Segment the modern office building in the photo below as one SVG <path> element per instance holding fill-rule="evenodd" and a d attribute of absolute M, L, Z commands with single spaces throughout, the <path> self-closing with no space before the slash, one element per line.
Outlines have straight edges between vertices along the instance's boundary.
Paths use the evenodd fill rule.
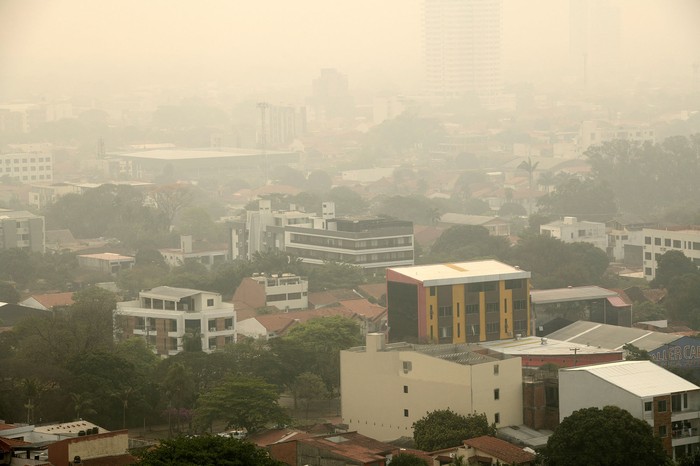
<path fill-rule="evenodd" d="M 609 405 L 617 406 L 628 411 L 635 417 L 649 423 L 661 441 L 668 455 L 677 458 L 696 452 L 700 447 L 700 387 L 649 361 L 623 361 L 604 364 L 563 369 L 559 371 L 559 408 L 561 421 L 578 409 L 593 407 L 602 408 Z"/>
<path fill-rule="evenodd" d="M 366 346 L 352 348 L 341 352 L 341 408 L 343 421 L 351 430 L 382 441 L 413 436 L 413 423 L 432 411 L 448 408 L 460 414 L 485 413 L 489 422 L 497 427 L 522 424 L 523 414 L 522 371 L 520 358 L 506 356 L 467 344 L 429 345 L 415 345 L 404 343 L 386 344 L 384 333 L 367 334 Z"/>
<path fill-rule="evenodd" d="M 26 249 L 35 252 L 45 252 L 45 230 L 44 217 L 35 215 L 26 211 L 15 211 L 4 209 L 0 209 L 0 249 L 8 249 L 15 248 Z"/>
<path fill-rule="evenodd" d="M 527 336 L 532 334 L 529 293 L 531 273 L 494 260 L 392 268 L 386 270 L 389 335 L 392 341 L 406 341 L 452 343 L 468 343 L 513 338 L 518 335 Z"/>
<path fill-rule="evenodd" d="M 236 342 L 236 315 L 233 304 L 222 302 L 221 295 L 216 293 L 189 289 L 161 286 L 148 291 L 140 291 L 138 300 L 117 303 L 116 316 L 121 327 L 121 338 L 143 337 L 152 350 L 163 357 L 183 352 L 184 339 L 189 338 L 206 352 L 211 352 L 224 345 Z"/>
<path fill-rule="evenodd" d="M 53 156 L 49 154 L 39 153 L 16 153 L 0 154 L 0 178 L 7 176 L 11 179 L 27 183 L 45 182 L 49 182 L 53 181 Z"/>
<path fill-rule="evenodd" d="M 473 95 L 485 99 L 492 99 L 502 91 L 501 48 L 501 5 L 499 0 L 424 0 L 424 52 L 427 92 L 429 96 L 444 99 L 452 99 Z"/>
<path fill-rule="evenodd" d="M 697 267 L 700 267 L 700 228 L 687 228 L 662 229 L 643 228 L 644 241 L 643 254 L 644 278 L 650 281 L 655 278 L 659 259 L 663 254 L 669 251 L 674 250 L 682 252 L 686 257 L 690 258 Z"/>
<path fill-rule="evenodd" d="M 271 211 L 270 201 L 260 201 L 259 211 L 248 211 L 245 222 L 233 222 L 231 229 L 231 258 L 244 257 L 251 258 L 255 252 L 270 250 L 285 251 L 310 264 L 322 264 L 329 261 L 339 262 L 382 271 L 387 267 L 414 265 L 414 243 L 412 222 L 375 217 L 336 217 L 334 202 L 323 202 L 321 216 L 294 210 L 284 211 Z"/>

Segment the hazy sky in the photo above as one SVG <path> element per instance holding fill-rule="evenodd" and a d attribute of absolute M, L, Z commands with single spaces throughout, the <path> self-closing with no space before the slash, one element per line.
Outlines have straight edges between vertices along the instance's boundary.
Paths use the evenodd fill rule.
<path fill-rule="evenodd" d="M 114 90 L 125 84 L 175 86 L 193 82 L 214 82 L 239 85 L 241 93 L 308 86 L 321 67 L 334 67 L 348 74 L 352 87 L 409 91 L 419 84 L 421 68 L 421 0 L 203 0 L 0 0 L 0 97 L 7 98 L 26 88 L 54 94 L 98 85 Z M 621 49 L 627 65 L 642 74 L 673 70 L 676 75 L 689 75 L 692 61 L 700 61 L 700 0 L 611 0 L 620 10 Z M 568 42 L 569 2 L 565 0 L 503 0 L 503 64 L 506 81 L 549 79 L 564 71 L 564 64 L 570 59 Z"/>

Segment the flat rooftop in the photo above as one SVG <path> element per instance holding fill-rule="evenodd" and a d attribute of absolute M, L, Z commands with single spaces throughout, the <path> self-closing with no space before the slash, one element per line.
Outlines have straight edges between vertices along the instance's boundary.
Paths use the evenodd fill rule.
<path fill-rule="evenodd" d="M 619 293 L 596 286 L 583 286 L 579 287 L 572 287 L 543 290 L 530 290 L 531 302 L 534 304 L 543 304 L 586 300 L 601 299 L 618 296 Z"/>
<path fill-rule="evenodd" d="M 411 351 L 463 365 L 472 365 L 496 361 L 503 359 L 500 354 L 494 353 L 488 355 L 483 353 L 490 353 L 488 349 L 482 348 L 476 345 L 464 343 L 460 344 L 430 344 L 426 345 L 414 344 L 403 342 L 386 344 L 381 352 L 398 351 Z M 359 346 L 348 349 L 348 351 L 359 352 L 366 352 L 366 346 Z"/>
<path fill-rule="evenodd" d="M 95 254 L 90 254 L 78 255 L 78 257 L 89 258 L 94 259 L 111 261 L 118 260 L 122 261 L 129 260 L 135 260 L 135 258 L 130 256 L 121 255 L 116 253 L 97 253 Z"/>
<path fill-rule="evenodd" d="M 40 217 L 27 211 L 15 211 L 7 209 L 0 209 L 0 220 L 5 219 L 12 219 L 35 218 L 40 218 Z"/>
<path fill-rule="evenodd" d="M 421 282 L 426 286 L 434 286 L 467 283 L 476 283 L 503 280 L 530 278 L 531 273 L 495 260 L 476 261 L 415 266 L 390 268 L 389 270 Z"/>
<path fill-rule="evenodd" d="M 180 299 L 186 297 L 192 296 L 197 294 L 204 293 L 204 291 L 184 288 L 178 288 L 166 286 L 160 286 L 147 291 L 142 291 L 140 294 L 141 297 L 153 297 L 163 299 Z"/>

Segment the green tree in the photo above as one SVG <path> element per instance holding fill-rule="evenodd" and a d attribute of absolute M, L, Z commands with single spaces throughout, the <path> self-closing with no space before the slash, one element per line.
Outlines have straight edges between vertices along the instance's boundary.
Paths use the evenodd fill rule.
<path fill-rule="evenodd" d="M 245 441 L 217 436 L 180 437 L 162 441 L 156 448 L 145 450 L 139 455 L 138 465 L 149 466 L 167 466 L 171 465 L 190 466 L 241 466 L 245 465 L 268 466 L 284 466 L 285 463 L 280 462 L 269 457 L 267 451 L 251 443 Z"/>
<path fill-rule="evenodd" d="M 325 171 L 321 170 L 315 170 L 308 174 L 307 181 L 307 185 L 308 189 L 315 191 L 325 192 L 331 189 L 332 183 L 332 179 L 330 175 Z"/>
<path fill-rule="evenodd" d="M 697 274 L 698 270 L 696 266 L 690 258 L 686 257 L 683 252 L 676 250 L 670 250 L 661 255 L 657 262 L 657 269 L 655 278 L 650 282 L 650 286 L 660 288 L 666 288 L 674 278 L 687 274 Z"/>
<path fill-rule="evenodd" d="M 432 451 L 461 445 L 464 440 L 485 435 L 495 435 L 495 428 L 489 424 L 486 415 L 473 413 L 465 416 L 448 409 L 442 409 L 427 413 L 424 417 L 413 423 L 415 445 L 419 449 L 426 451 Z"/>
<path fill-rule="evenodd" d="M 461 261 L 488 257 L 502 259 L 506 258 L 510 250 L 510 246 L 506 238 L 497 236 L 491 236 L 486 228 L 480 226 L 464 225 L 460 225 L 451 227 L 443 232 L 430 249 L 430 255 L 428 259 L 430 262 Z"/>
<path fill-rule="evenodd" d="M 334 262 L 324 262 L 322 265 L 309 267 L 307 275 L 309 280 L 309 285 L 310 291 L 318 291 L 338 289 L 353 289 L 365 282 L 365 272 L 361 267 L 350 264 Z"/>
<path fill-rule="evenodd" d="M 648 423 L 632 416 L 629 412 L 614 406 L 607 406 L 601 409 L 596 407 L 577 410 L 563 420 L 550 437 L 544 453 L 546 465 L 551 466 L 565 465 L 570 466 L 598 464 L 596 465 L 621 466 L 633 465 L 646 466 L 655 466 L 667 464 L 667 459 L 659 438 L 654 435 L 652 428 Z"/>
<path fill-rule="evenodd" d="M 198 423 L 204 427 L 208 427 L 216 420 L 224 421 L 227 429 L 233 427 L 245 428 L 248 433 L 254 433 L 270 422 L 283 422 L 288 418 L 278 403 L 279 393 L 277 387 L 257 377 L 249 377 L 229 376 L 221 383 L 200 396 L 195 412 Z"/>
<path fill-rule="evenodd" d="M 529 189 L 532 190 L 533 188 L 533 177 L 536 170 L 540 162 L 534 162 L 534 164 L 529 156 L 526 161 L 522 161 L 518 166 L 518 169 L 526 171 L 528 175 Z"/>
<path fill-rule="evenodd" d="M 689 326 L 695 329 L 700 328 L 700 274 L 696 273 L 690 273 L 673 278 L 668 287 L 668 293 L 664 302 L 670 318 L 674 320 L 687 322 Z"/>
<path fill-rule="evenodd" d="M 625 359 L 628 360 L 652 360 L 648 352 L 639 348 L 631 343 L 626 343 L 628 344 L 623 345 L 623 350 L 626 354 Z"/>
<path fill-rule="evenodd" d="M 336 213 L 338 215 L 349 215 L 363 213 L 367 211 L 367 203 L 358 193 L 347 187 L 341 186 L 332 188 L 326 195 L 327 199 L 325 199 L 335 203 Z"/>
<path fill-rule="evenodd" d="M 355 321 L 345 317 L 337 316 L 332 317 L 316 318 L 294 327 L 282 339 L 286 342 L 291 342 L 298 348 L 299 352 L 286 354 L 276 353 L 285 361 L 306 359 L 309 365 L 306 371 L 319 375 L 322 379 L 331 393 L 340 386 L 340 351 L 362 344 L 362 337 L 359 326 Z M 291 367 L 295 366 L 296 362 L 290 361 Z"/>
<path fill-rule="evenodd" d="M 21 295 L 20 294 L 12 283 L 0 281 L 0 302 L 14 304 L 18 303 L 21 299 Z"/>
<path fill-rule="evenodd" d="M 427 462 L 423 459 L 413 454 L 409 453 L 402 452 L 394 456 L 391 461 L 391 466 L 429 466 Z"/>
<path fill-rule="evenodd" d="M 584 180 L 572 179 L 564 184 L 558 186 L 556 190 L 540 198 L 538 202 L 541 213 L 558 217 L 573 216 L 581 220 L 604 222 L 613 217 L 617 212 L 617 208 L 614 193 L 606 183 L 590 179 Z"/>
<path fill-rule="evenodd" d="M 304 372 L 296 377 L 294 382 L 292 391 L 296 409 L 299 399 L 303 403 L 305 411 L 305 416 L 308 420 L 309 409 L 312 401 L 321 400 L 319 399 L 327 398 L 329 394 L 328 390 L 322 378 L 315 374 L 308 372 Z"/>

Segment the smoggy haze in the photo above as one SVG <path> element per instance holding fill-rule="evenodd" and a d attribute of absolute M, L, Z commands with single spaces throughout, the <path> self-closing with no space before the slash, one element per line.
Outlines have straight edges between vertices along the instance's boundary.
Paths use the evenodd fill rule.
<path fill-rule="evenodd" d="M 242 94 L 282 89 L 305 89 L 321 67 L 335 67 L 347 73 L 354 88 L 408 92 L 420 85 L 422 24 L 421 0 L 357 0 L 350 2 L 315 0 L 205 1 L 155 1 L 1 0 L 0 5 L 0 97 L 6 99 L 21 98 L 25 91 L 53 94 L 88 89 L 117 91 L 123 86 L 185 86 L 207 82 L 226 83 L 240 88 Z M 619 11 L 619 49 L 625 63 L 611 73 L 625 79 L 657 80 L 667 86 L 690 77 L 693 62 L 700 62 L 700 2 L 693 0 L 672 1 L 628 0 L 612 2 Z M 576 73 L 579 58 L 573 57 L 569 45 L 569 2 L 561 0 L 528 1 L 504 0 L 502 21 L 504 82 L 527 81 L 542 85 L 559 82 Z"/>

